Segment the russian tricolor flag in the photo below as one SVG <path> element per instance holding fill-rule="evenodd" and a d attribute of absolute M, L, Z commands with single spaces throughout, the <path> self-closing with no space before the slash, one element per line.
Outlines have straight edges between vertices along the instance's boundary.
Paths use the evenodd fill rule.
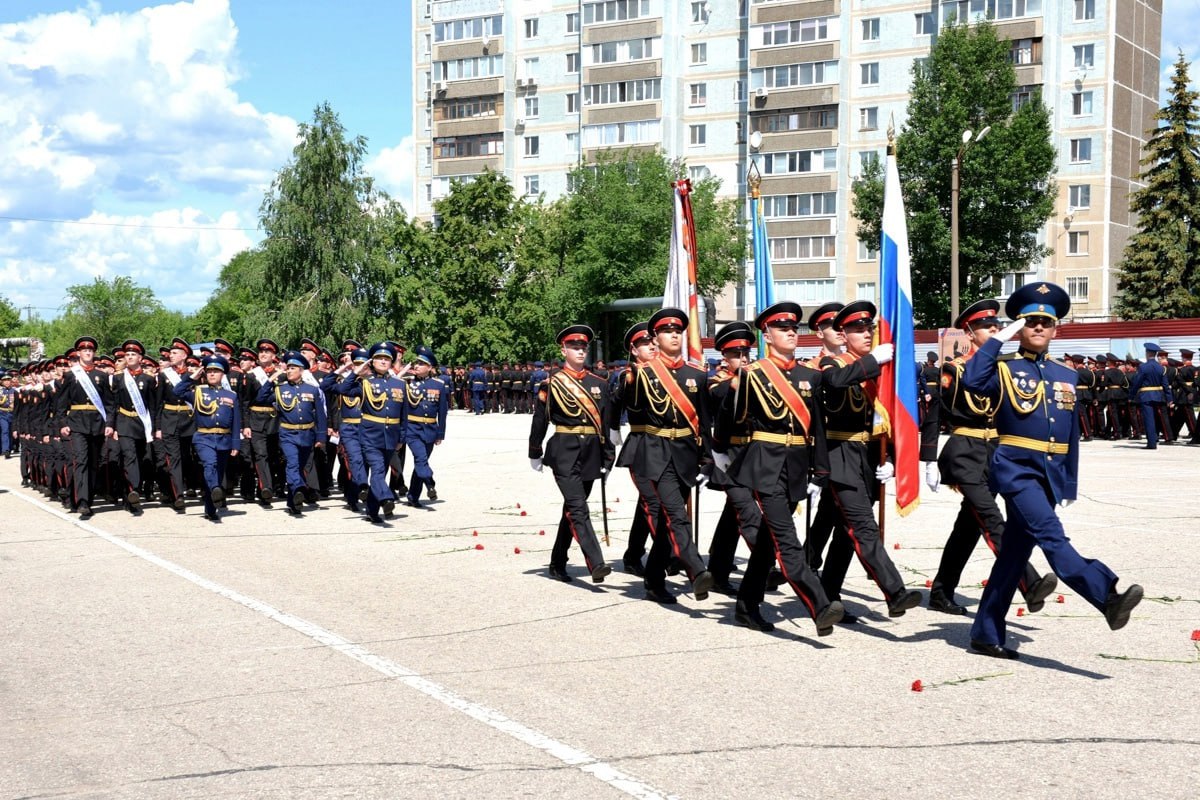
<path fill-rule="evenodd" d="M 894 150 L 890 145 L 887 157 L 880 257 L 880 313 L 877 334 L 879 342 L 892 342 L 895 347 L 894 360 L 883 367 L 877 388 L 882 427 L 888 431 L 893 443 L 896 480 L 896 504 L 899 512 L 903 517 L 919 505 L 920 478 L 917 374 L 914 335 L 914 320 L 906 217 Z"/>

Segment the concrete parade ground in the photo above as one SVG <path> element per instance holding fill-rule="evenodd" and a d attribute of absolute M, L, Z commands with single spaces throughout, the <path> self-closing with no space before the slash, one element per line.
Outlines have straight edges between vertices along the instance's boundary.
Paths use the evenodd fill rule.
<path fill-rule="evenodd" d="M 278 500 L 270 511 L 232 498 L 220 524 L 207 522 L 196 499 L 183 515 L 150 502 L 138 519 L 109 504 L 85 522 L 21 484 L 17 459 L 0 460 L 0 637 L 0 798 L 455 798 L 676 796 L 686 798 L 1195 798 L 1200 781 L 1200 519 L 1194 503 L 1200 448 L 1177 446 L 1146 452 L 1135 442 L 1082 444 L 1080 500 L 1060 514 L 1076 547 L 1147 590 L 1128 627 L 1117 632 L 1063 584 L 1037 615 L 1014 605 L 1008 626 L 1021 660 L 1001 661 L 968 653 L 970 620 L 917 608 L 890 620 L 880 592 L 855 562 L 844 597 L 861 620 L 819 640 L 801 602 L 789 593 L 769 592 L 762 612 L 777 628 L 766 635 L 733 624 L 733 599 L 716 594 L 697 602 L 682 579 L 671 579 L 681 602 L 669 608 L 644 600 L 641 581 L 619 570 L 636 494 L 622 470 L 608 481 L 611 577 L 593 586 L 573 546 L 568 585 L 545 577 L 561 502 L 551 474 L 533 474 L 525 457 L 530 417 L 451 413 L 447 441 L 432 454 L 440 500 L 421 510 L 400 505 L 387 526 L 373 526 L 332 499 L 293 520 Z M 907 518 L 887 517 L 887 550 L 911 586 L 926 590 L 959 506 L 957 494 L 924 490 L 921 507 Z M 974 612 L 993 557 L 980 543 L 957 595 Z M 702 492 L 700 547 L 706 552 L 724 495 Z M 601 531 L 599 485 L 592 493 L 593 521 Z"/>

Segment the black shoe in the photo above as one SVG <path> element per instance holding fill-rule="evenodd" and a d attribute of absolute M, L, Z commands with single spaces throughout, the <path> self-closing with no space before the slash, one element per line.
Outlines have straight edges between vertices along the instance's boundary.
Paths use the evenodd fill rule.
<path fill-rule="evenodd" d="M 895 618 L 903 616 L 907 610 L 915 607 L 919 605 L 921 601 L 921 593 L 916 590 L 908 589 L 902 591 L 888 602 L 888 617 Z"/>
<path fill-rule="evenodd" d="M 757 605 L 752 607 L 748 606 L 743 601 L 738 601 L 735 607 L 735 613 L 734 617 L 736 622 L 746 627 L 761 632 L 769 632 L 774 630 L 774 625 L 763 618 Z"/>
<path fill-rule="evenodd" d="M 218 486 L 212 489 L 210 493 L 211 499 L 214 504 L 219 506 L 223 504 L 225 500 L 225 493 L 223 488 Z"/>
<path fill-rule="evenodd" d="M 656 602 L 663 605 L 669 605 L 677 603 L 677 598 L 664 587 L 655 588 L 646 586 L 646 599 Z"/>
<path fill-rule="evenodd" d="M 364 518 L 373 524 L 383 524 L 384 520 L 377 514 L 373 515 L 368 515 Z"/>
<path fill-rule="evenodd" d="M 430 501 L 437 501 L 438 497 L 437 492 L 435 487 L 429 487 L 427 491 L 427 495 Z"/>
<path fill-rule="evenodd" d="M 1036 613 L 1044 608 L 1046 598 L 1050 596 L 1057 588 L 1058 580 L 1056 575 L 1050 573 L 1042 577 L 1029 587 L 1025 600 L 1027 608 L 1030 613 Z"/>
<path fill-rule="evenodd" d="M 565 565 L 562 566 L 551 564 L 548 571 L 550 577 L 563 582 L 572 582 L 573 578 L 566 572 Z"/>
<path fill-rule="evenodd" d="M 972 640 L 970 644 L 970 649 L 975 652 L 980 654 L 999 659 L 1014 660 L 1019 658 L 1018 652 L 1012 649 L 1003 647 L 999 645 Z"/>
<path fill-rule="evenodd" d="M 203 515 L 205 519 L 214 522 L 220 522 L 220 517 L 215 513 L 211 513 L 205 512 Z"/>
<path fill-rule="evenodd" d="M 623 567 L 624 571 L 629 573 L 638 577 L 644 577 L 644 569 L 640 560 L 641 559 L 633 560 L 626 557 L 623 561 Z"/>
<path fill-rule="evenodd" d="M 290 502 L 286 505 L 287 512 L 291 515 L 297 517 L 302 516 L 302 512 L 301 508 L 297 505 Z"/>
<path fill-rule="evenodd" d="M 195 498 L 199 495 L 196 489 L 187 489 L 185 493 L 188 498 Z"/>
<path fill-rule="evenodd" d="M 845 613 L 844 605 L 839 600 L 833 600 L 814 616 L 814 622 L 817 628 L 818 636 L 826 636 L 832 633 L 833 629 L 833 625 L 843 620 Z"/>
<path fill-rule="evenodd" d="M 612 573 L 612 568 L 607 564 L 601 564 L 591 571 L 591 576 L 592 582 L 598 584 L 603 582 L 605 577 Z"/>
<path fill-rule="evenodd" d="M 360 513 L 361 511 L 360 505 L 356 501 L 350 500 L 352 501 L 347 501 L 343 506 L 354 513 Z"/>
<path fill-rule="evenodd" d="M 714 578 L 714 582 L 710 591 L 727 596 L 735 597 L 739 591 L 739 587 L 732 584 L 728 578 Z"/>
<path fill-rule="evenodd" d="M 381 503 L 381 508 L 386 518 L 387 517 L 391 517 L 394 511 L 395 505 L 394 501 L 390 500 L 386 500 Z"/>
<path fill-rule="evenodd" d="M 183 511 L 186 507 L 186 499 L 182 496 L 177 496 L 173 502 L 173 508 L 177 511 Z"/>
<path fill-rule="evenodd" d="M 683 564 L 680 559 L 673 557 L 669 561 L 665 571 L 668 576 L 674 576 L 679 574 L 683 569 Z"/>
<path fill-rule="evenodd" d="M 1129 620 L 1132 611 L 1144 597 L 1144 588 L 1137 584 L 1132 584 L 1124 593 L 1118 593 L 1111 590 L 1105 603 L 1104 612 L 1105 617 L 1111 630 L 1118 630 L 1126 625 Z"/>
<path fill-rule="evenodd" d="M 406 495 L 405 500 L 406 504 L 410 507 L 417 508 L 421 508 L 421 505 L 418 499 L 414 498 L 410 495 Z"/>
<path fill-rule="evenodd" d="M 77 509 L 81 519 L 89 519 L 93 514 L 91 507 L 86 501 L 81 501 L 78 505 Z"/>
<path fill-rule="evenodd" d="M 272 490 L 268 488 L 263 488 L 260 493 L 261 501 L 268 504 L 273 500 L 274 494 Z"/>
<path fill-rule="evenodd" d="M 696 600 L 706 600 L 714 584 L 714 580 L 711 573 L 706 570 L 698 574 L 693 581 L 693 593 Z"/>
<path fill-rule="evenodd" d="M 782 572 L 778 569 L 774 569 L 769 572 L 766 584 L 766 588 L 771 591 L 776 590 L 786 582 L 786 580 Z"/>
<path fill-rule="evenodd" d="M 320 496 L 318 491 L 312 488 L 303 490 L 303 495 L 307 504 L 315 505 L 319 502 Z"/>
<path fill-rule="evenodd" d="M 930 592 L 928 600 L 928 609 L 952 615 L 966 615 L 968 612 L 966 607 L 955 602 L 952 596 L 947 594 L 942 590 L 938 589 Z"/>
<path fill-rule="evenodd" d="M 130 491 L 125 498 L 128 510 L 132 513 L 141 513 L 141 506 L 140 508 L 141 497 L 137 491 Z"/>
<path fill-rule="evenodd" d="M 364 503 L 368 500 L 369 496 L 369 487 L 365 486 L 360 487 L 358 494 L 358 500 L 360 503 Z"/>

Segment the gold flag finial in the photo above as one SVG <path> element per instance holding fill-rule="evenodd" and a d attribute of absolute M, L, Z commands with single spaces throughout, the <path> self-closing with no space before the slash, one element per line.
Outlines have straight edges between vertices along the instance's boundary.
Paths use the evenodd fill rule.
<path fill-rule="evenodd" d="M 751 161 L 750 165 L 747 171 L 747 181 L 752 198 L 758 198 L 760 195 L 761 175 L 755 162 Z"/>
<path fill-rule="evenodd" d="M 887 130 L 887 150 L 888 154 L 894 156 L 896 152 L 896 134 L 894 118 L 894 113 L 889 116 L 889 122 Z"/>

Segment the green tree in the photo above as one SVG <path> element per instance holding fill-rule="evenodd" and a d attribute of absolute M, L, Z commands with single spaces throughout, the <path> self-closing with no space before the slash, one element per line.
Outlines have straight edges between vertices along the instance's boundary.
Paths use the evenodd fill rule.
<path fill-rule="evenodd" d="M 549 226 L 556 238 L 545 248 L 552 261 L 545 267 L 552 277 L 547 300 L 552 317 L 564 324 L 578 320 L 599 321 L 601 308 L 615 299 L 662 295 L 669 263 L 670 236 L 674 217 L 673 182 L 686 172 L 684 162 L 667 160 L 660 152 L 647 153 L 627 150 L 602 153 L 594 163 L 582 165 L 570 174 L 574 190 L 556 204 Z M 745 256 L 746 236 L 736 201 L 715 199 L 721 183 L 716 178 L 706 178 L 693 183 L 691 197 L 697 240 L 698 264 L 697 286 L 701 295 L 716 295 L 734 278 Z M 619 337 L 621 324 L 610 327 Z"/>
<path fill-rule="evenodd" d="M 962 164 L 960 202 L 960 305 L 995 294 L 997 280 L 1006 273 L 1023 272 L 1051 252 L 1036 239 L 1054 210 L 1056 152 L 1052 142 L 1049 113 L 1037 93 L 1014 113 L 1015 70 L 1009 61 L 1010 41 L 997 37 L 994 26 L 986 22 L 971 26 L 952 26 L 941 29 L 928 60 L 914 64 L 907 123 L 896 139 L 897 161 L 908 220 L 913 286 L 919 288 L 913 300 L 917 324 L 934 327 L 948 324 L 950 307 L 951 193 L 951 164 L 962 145 L 962 133 L 991 127 L 989 134 L 966 152 Z M 879 240 L 883 198 L 881 169 L 866 170 L 854 183 L 854 216 L 859 221 L 858 237 L 874 243 Z"/>
<path fill-rule="evenodd" d="M 164 312 L 164 308 L 151 289 L 137 284 L 128 276 L 119 276 L 109 281 L 97 277 L 91 284 L 78 284 L 66 288 L 67 301 L 64 313 L 51 327 L 52 339 L 46 343 L 50 349 L 63 349 L 73 343 L 74 339 L 84 334 L 96 337 L 102 349 L 110 348 L 129 338 L 137 338 L 142 336 L 148 320 Z"/>
<path fill-rule="evenodd" d="M 1200 173 L 1197 100 L 1200 94 L 1189 88 L 1189 65 L 1181 52 L 1175 65 L 1169 102 L 1154 115 L 1160 124 L 1149 133 L 1141 163 L 1145 168 L 1140 177 L 1145 186 L 1132 194 L 1130 208 L 1139 215 L 1137 230 L 1128 243 L 1119 270 L 1115 309 L 1120 317 L 1136 320 L 1200 316 Z"/>
<path fill-rule="evenodd" d="M 350 138 L 327 102 L 316 107 L 312 123 L 301 123 L 292 161 L 279 171 L 260 208 L 260 221 L 266 237 L 261 246 L 265 260 L 264 289 L 277 300 L 283 338 L 294 341 L 304 336 L 352 337 L 369 326 L 373 302 L 377 302 L 382 287 L 371 285 L 373 220 L 380 198 L 362 167 L 368 144 L 363 136 Z"/>
<path fill-rule="evenodd" d="M 217 337 L 225 338 L 236 344 L 250 345 L 259 338 L 287 339 L 277 300 L 266 290 L 267 258 L 261 249 L 248 249 L 237 254 L 221 270 L 216 289 L 205 305 L 196 312 L 195 322 L 197 339 L 208 342 Z"/>
<path fill-rule="evenodd" d="M 15 332 L 19 327 L 21 323 L 20 311 L 5 297 L 0 296 L 0 337 L 9 337 L 17 335 Z"/>

